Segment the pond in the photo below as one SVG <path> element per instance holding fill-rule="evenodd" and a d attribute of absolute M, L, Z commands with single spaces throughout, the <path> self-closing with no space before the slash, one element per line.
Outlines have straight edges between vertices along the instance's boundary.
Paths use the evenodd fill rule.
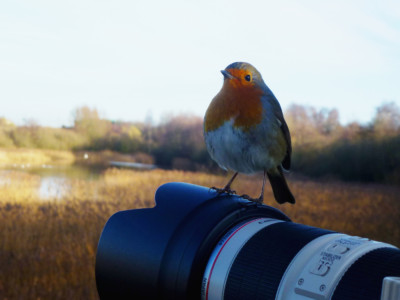
<path fill-rule="evenodd" d="M 98 179 L 101 175 L 108 167 L 125 168 L 140 170 L 151 170 L 156 168 L 156 165 L 131 162 L 109 161 L 108 165 L 92 165 L 84 164 L 62 165 L 48 165 L 44 164 L 39 166 L 26 164 L 0 165 L 0 184 L 9 183 L 11 179 L 9 175 L 12 171 L 16 171 L 40 176 L 40 181 L 38 189 L 38 194 L 41 199 L 48 199 L 61 198 L 69 191 L 69 179 L 80 179 L 89 181 Z"/>
<path fill-rule="evenodd" d="M 9 183 L 10 179 L 8 175 L 13 171 L 23 172 L 23 173 L 39 175 L 40 179 L 38 190 L 39 197 L 43 199 L 53 198 L 61 198 L 68 190 L 68 183 L 69 179 L 97 180 L 106 167 L 97 167 L 78 165 L 43 165 L 39 166 L 23 165 L 14 165 L 4 166 L 0 169 L 0 184 Z"/>

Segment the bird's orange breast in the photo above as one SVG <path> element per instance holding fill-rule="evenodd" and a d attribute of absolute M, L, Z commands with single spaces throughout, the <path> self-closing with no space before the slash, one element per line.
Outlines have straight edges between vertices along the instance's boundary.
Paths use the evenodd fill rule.
<path fill-rule="evenodd" d="M 262 122 L 263 110 L 261 99 L 263 92 L 258 86 L 244 86 L 239 83 L 234 81 L 237 79 L 226 80 L 220 92 L 215 96 L 206 112 L 205 119 L 205 132 L 212 131 L 223 125 L 224 122 L 233 119 L 234 121 L 233 126 L 241 129 L 245 131 Z"/>

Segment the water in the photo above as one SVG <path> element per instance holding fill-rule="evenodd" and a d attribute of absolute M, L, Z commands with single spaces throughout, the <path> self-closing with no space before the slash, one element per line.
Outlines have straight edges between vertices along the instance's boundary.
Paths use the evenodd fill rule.
<path fill-rule="evenodd" d="M 49 176 L 51 177 L 42 177 L 40 183 L 40 185 L 38 191 L 39 197 L 42 199 L 59 199 L 63 197 L 67 192 L 69 188 L 68 184 L 66 182 L 65 178 L 58 177 L 54 176 Z"/>
<path fill-rule="evenodd" d="M 66 195 L 70 189 L 70 185 L 69 183 L 71 179 L 94 180 L 98 179 L 101 174 L 107 167 L 73 164 L 75 165 L 45 165 L 35 166 L 28 164 L 15 164 L 11 165 L 0 165 L 0 186 L 6 184 L 11 184 L 11 178 L 7 175 L 12 171 L 16 171 L 40 176 L 40 183 L 37 191 L 41 199 L 59 199 Z M 129 162 L 110 161 L 108 166 L 146 170 L 151 170 L 157 167 L 154 165 L 144 164 Z"/>
<path fill-rule="evenodd" d="M 61 199 L 67 192 L 68 194 L 69 186 L 68 182 L 71 179 L 96 180 L 105 168 L 84 166 L 80 165 L 43 165 L 39 166 L 23 165 L 14 165 L 10 166 L 3 166 L 0 171 L 0 186 L 3 184 L 10 184 L 10 178 L 7 177 L 7 174 L 12 171 L 24 172 L 25 173 L 39 175 L 40 179 L 38 190 L 39 197 L 42 199 Z"/>

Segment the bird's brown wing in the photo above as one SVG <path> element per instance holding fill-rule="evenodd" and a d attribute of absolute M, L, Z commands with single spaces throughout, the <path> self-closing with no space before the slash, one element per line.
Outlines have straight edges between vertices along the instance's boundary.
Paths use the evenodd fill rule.
<path fill-rule="evenodd" d="M 282 162 L 282 166 L 285 170 L 289 170 L 291 166 L 291 155 L 292 151 L 291 138 L 290 134 L 289 129 L 283 115 L 283 113 L 278 101 L 274 98 L 275 101 L 272 102 L 275 107 L 274 112 L 275 112 L 275 116 L 279 122 L 280 124 L 280 128 L 282 131 L 287 147 L 286 154 Z"/>
<path fill-rule="evenodd" d="M 266 93 L 265 95 L 268 99 L 273 108 L 274 113 L 280 125 L 280 130 L 281 128 L 287 147 L 286 154 L 282 162 L 282 166 L 285 170 L 289 170 L 291 166 L 291 155 L 292 151 L 291 138 L 290 134 L 289 129 L 285 120 L 283 114 L 281 107 L 278 101 L 271 91 L 270 91 L 268 87 L 266 87 Z"/>
<path fill-rule="evenodd" d="M 280 127 L 283 133 L 285 140 L 287 144 L 287 149 L 286 154 L 282 162 L 282 165 L 284 169 L 289 170 L 291 166 L 291 157 L 292 149 L 291 142 L 291 138 L 288 126 L 283 117 L 283 114 L 280 120 L 281 124 L 281 127 Z"/>

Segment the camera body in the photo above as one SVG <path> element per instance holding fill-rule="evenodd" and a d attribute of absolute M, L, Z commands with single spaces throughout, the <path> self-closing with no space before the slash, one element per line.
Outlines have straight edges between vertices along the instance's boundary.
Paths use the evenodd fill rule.
<path fill-rule="evenodd" d="M 156 206 L 152 208 L 122 211 L 115 214 L 106 223 L 99 241 L 96 260 L 96 281 L 100 299 L 199 299 L 209 300 L 218 299 L 352 299 L 380 299 L 383 279 L 388 276 L 400 276 L 400 250 L 392 245 L 371 240 L 295 223 L 279 210 L 268 206 L 254 203 L 234 195 L 218 194 L 212 189 L 185 183 L 168 183 L 158 188 L 155 196 Z"/>

